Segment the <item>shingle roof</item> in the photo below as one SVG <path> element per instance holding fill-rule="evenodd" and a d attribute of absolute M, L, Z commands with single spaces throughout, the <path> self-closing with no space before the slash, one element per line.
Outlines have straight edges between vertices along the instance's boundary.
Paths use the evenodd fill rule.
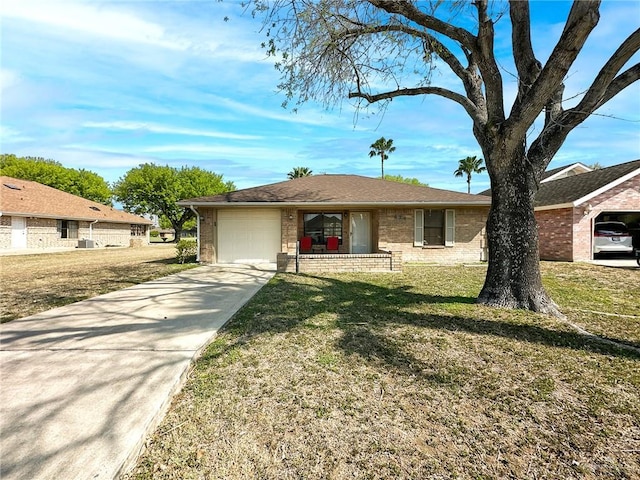
<path fill-rule="evenodd" d="M 181 200 L 179 205 L 244 204 L 277 204 L 300 205 L 309 204 L 370 205 L 393 204 L 416 205 L 451 205 L 486 206 L 490 205 L 490 198 L 469 194 L 354 175 L 338 175 L 329 174 L 304 177 L 267 185 L 240 190 L 220 195 Z"/>
<path fill-rule="evenodd" d="M 581 170 L 578 174 L 585 173 L 593 170 L 589 167 L 578 162 L 576 163 L 559 167 L 550 170 L 546 170 L 542 175 L 540 180 L 541 182 L 550 181 L 553 176 L 565 171 L 577 170 Z"/>
<path fill-rule="evenodd" d="M 640 174 L 640 160 L 635 160 L 621 164 L 551 181 L 542 183 L 535 198 L 535 206 L 539 207 L 555 205 L 562 205 L 577 202 L 595 192 L 612 187 L 618 180 L 628 175 Z"/>
<path fill-rule="evenodd" d="M 111 222 L 116 223 L 139 224 L 151 224 L 152 222 L 144 218 L 95 202 L 31 181 L 4 176 L 0 176 L 0 211 L 3 215 L 30 216 L 44 218 L 48 218 Z"/>

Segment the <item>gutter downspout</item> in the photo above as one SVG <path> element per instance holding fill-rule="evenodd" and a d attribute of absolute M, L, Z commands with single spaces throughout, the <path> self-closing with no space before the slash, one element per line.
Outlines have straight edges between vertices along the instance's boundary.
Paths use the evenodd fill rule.
<path fill-rule="evenodd" d="M 196 238 L 197 244 L 197 248 L 196 261 L 200 263 L 200 217 L 199 212 L 195 209 L 193 205 L 189 205 L 189 209 L 195 213 L 197 220 L 196 224 L 197 232 Z"/>
<path fill-rule="evenodd" d="M 99 220 L 97 219 L 92 222 L 89 223 L 89 239 L 92 240 L 92 226 L 97 223 L 98 223 Z"/>

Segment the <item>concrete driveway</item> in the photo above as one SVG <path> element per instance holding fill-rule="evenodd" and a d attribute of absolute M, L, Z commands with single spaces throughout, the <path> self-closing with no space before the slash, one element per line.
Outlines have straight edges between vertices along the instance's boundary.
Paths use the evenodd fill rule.
<path fill-rule="evenodd" d="M 18 320 L 0 326 L 0 479 L 114 479 L 129 469 L 139 453 L 147 435 L 159 422 L 170 404 L 171 398 L 182 386 L 191 363 L 214 337 L 217 330 L 275 274 L 274 270 L 248 266 L 205 266 Z"/>

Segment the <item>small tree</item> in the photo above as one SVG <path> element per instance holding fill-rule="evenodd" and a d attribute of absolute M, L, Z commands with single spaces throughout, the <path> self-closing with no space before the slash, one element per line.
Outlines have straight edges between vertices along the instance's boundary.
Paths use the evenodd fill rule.
<path fill-rule="evenodd" d="M 125 210 L 138 214 L 153 214 L 169 221 L 175 232 L 174 242 L 178 242 L 185 222 L 195 217 L 194 212 L 190 209 L 178 206 L 177 202 L 182 199 L 219 194 L 235 189 L 233 182 L 224 182 L 221 175 L 195 167 L 183 167 L 179 169 L 167 166 L 159 166 L 152 164 L 143 164 L 128 171 L 125 176 L 119 179 L 114 186 L 114 193 L 117 200 L 123 204 Z"/>
<path fill-rule="evenodd" d="M 290 179 L 305 177 L 313 175 L 312 174 L 312 170 L 307 167 L 295 167 L 287 174 L 287 178 Z"/>
<path fill-rule="evenodd" d="M 458 168 L 454 172 L 455 177 L 463 177 L 465 174 L 467 178 L 468 189 L 468 193 L 470 193 L 470 187 L 472 174 L 475 173 L 479 174 L 487 169 L 482 165 L 483 160 L 474 156 L 469 157 L 459 160 Z"/>
<path fill-rule="evenodd" d="M 369 153 L 369 157 L 380 156 L 381 160 L 381 178 L 385 180 L 384 169 L 384 162 L 388 157 L 388 153 L 394 152 L 396 148 L 393 145 L 393 140 L 391 139 L 386 140 L 383 136 L 377 140 L 370 146 L 371 150 Z"/>

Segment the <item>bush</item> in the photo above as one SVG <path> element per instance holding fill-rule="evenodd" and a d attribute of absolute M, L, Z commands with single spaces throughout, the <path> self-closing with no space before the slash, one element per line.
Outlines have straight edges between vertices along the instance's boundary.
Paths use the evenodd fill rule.
<path fill-rule="evenodd" d="M 150 233 L 150 237 L 159 237 L 160 235 L 159 231 L 157 230 L 151 230 Z"/>
<path fill-rule="evenodd" d="M 197 251 L 197 243 L 195 239 L 181 239 L 176 245 L 176 257 L 179 263 L 190 263 L 196 261 Z"/>

